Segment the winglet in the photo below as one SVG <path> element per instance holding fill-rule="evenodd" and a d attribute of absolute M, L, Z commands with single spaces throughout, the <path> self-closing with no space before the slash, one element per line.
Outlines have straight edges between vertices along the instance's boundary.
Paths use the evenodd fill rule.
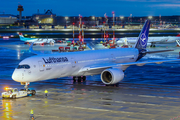
<path fill-rule="evenodd" d="M 37 55 L 37 54 L 41 54 L 33 50 L 33 46 L 34 42 L 32 42 L 29 48 L 29 52 L 30 52 Z"/>

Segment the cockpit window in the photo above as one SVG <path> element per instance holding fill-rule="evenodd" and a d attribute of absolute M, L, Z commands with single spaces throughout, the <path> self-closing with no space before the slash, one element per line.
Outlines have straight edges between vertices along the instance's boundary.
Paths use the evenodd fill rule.
<path fill-rule="evenodd" d="M 26 69 L 30 69 L 30 66 L 28 65 L 20 65 L 16 68 L 19 69 L 24 69 L 22 68 Z"/>

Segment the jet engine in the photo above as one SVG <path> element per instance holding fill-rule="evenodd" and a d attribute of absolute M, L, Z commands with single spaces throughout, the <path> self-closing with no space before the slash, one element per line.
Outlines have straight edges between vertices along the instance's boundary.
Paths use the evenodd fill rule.
<path fill-rule="evenodd" d="M 112 69 L 107 69 L 102 72 L 101 75 L 101 79 L 104 84 L 115 84 L 121 81 L 124 77 L 124 72 L 120 69 L 114 68 L 110 68 Z"/>

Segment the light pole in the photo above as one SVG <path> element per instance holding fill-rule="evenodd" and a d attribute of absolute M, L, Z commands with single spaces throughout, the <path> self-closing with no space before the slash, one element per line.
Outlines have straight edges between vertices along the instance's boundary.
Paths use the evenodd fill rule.
<path fill-rule="evenodd" d="M 95 16 L 92 16 L 92 20 L 95 21 Z M 95 27 L 95 22 L 93 23 L 94 25 Z"/>
<path fill-rule="evenodd" d="M 115 15 L 114 11 L 112 12 L 113 16 L 113 42 L 114 44 L 115 36 L 115 30 L 114 32 L 115 26 L 114 25 L 115 19 Z"/>
<path fill-rule="evenodd" d="M 151 20 L 153 17 L 152 16 L 148 16 L 149 19 Z M 151 24 L 151 26 L 152 26 L 152 25 Z"/>
<path fill-rule="evenodd" d="M 105 41 L 105 22 L 103 22 L 104 26 L 104 43 Z"/>
<path fill-rule="evenodd" d="M 82 44 L 84 44 L 84 35 L 83 26 L 84 22 L 82 22 Z"/>
<path fill-rule="evenodd" d="M 74 48 L 74 24 L 76 23 L 73 23 L 73 50 Z"/>
<path fill-rule="evenodd" d="M 108 25 L 108 18 L 105 12 L 104 16 L 106 20 L 106 28 Z M 108 43 L 108 31 L 106 31 L 106 40 Z"/>
<path fill-rule="evenodd" d="M 120 16 L 121 21 L 121 25 L 123 25 L 122 22 L 124 18 L 124 16 Z"/>
<path fill-rule="evenodd" d="M 68 17 L 65 17 L 66 23 L 66 29 L 67 27 L 67 23 Z"/>
<path fill-rule="evenodd" d="M 79 25 L 79 42 L 81 42 L 81 19 L 82 17 L 79 13 L 79 22 L 80 20 Z"/>

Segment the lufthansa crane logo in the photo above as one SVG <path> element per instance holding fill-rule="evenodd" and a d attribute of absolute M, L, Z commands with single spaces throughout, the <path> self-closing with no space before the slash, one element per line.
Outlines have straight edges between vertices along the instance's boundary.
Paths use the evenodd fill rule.
<path fill-rule="evenodd" d="M 143 33 L 140 38 L 141 42 L 141 45 L 144 46 L 146 45 L 146 35 Z"/>

